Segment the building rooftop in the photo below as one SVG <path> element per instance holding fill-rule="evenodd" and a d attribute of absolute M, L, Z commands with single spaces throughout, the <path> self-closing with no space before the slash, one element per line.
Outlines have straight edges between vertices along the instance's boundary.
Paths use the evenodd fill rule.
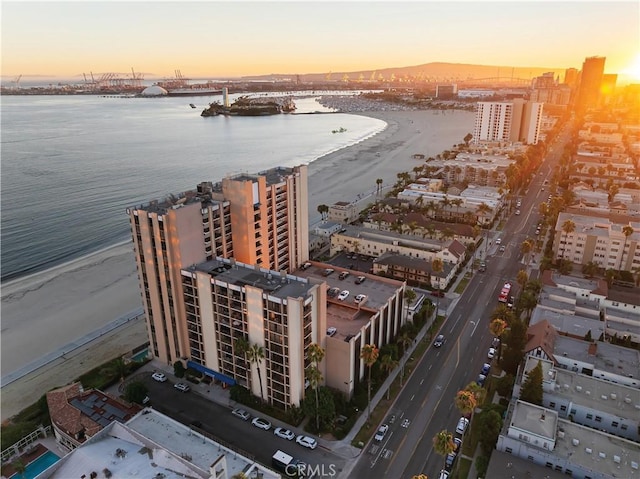
<path fill-rule="evenodd" d="M 510 423 L 510 427 L 514 427 L 551 440 L 555 440 L 558 420 L 558 417 L 556 412 L 518 399 L 514 408 Z"/>
<path fill-rule="evenodd" d="M 593 470 L 604 475 L 603 477 L 620 478 L 627 478 L 638 477 L 640 473 L 638 469 L 640 461 L 640 444 L 593 429 L 573 423 L 561 418 L 558 422 L 558 431 L 556 443 L 553 454 L 557 456 Z"/>
<path fill-rule="evenodd" d="M 590 343 L 585 341 L 562 336 L 556 336 L 554 355 L 557 357 L 565 355 L 569 358 L 592 365 L 596 369 L 631 378 L 640 378 L 640 352 L 632 349 L 614 345 L 606 342 L 596 342 L 597 348 L 594 355 L 593 347 L 590 351 Z"/>
<path fill-rule="evenodd" d="M 599 339 L 600 335 L 604 333 L 604 323 L 598 319 L 593 319 L 574 314 L 567 314 L 537 306 L 533 310 L 529 325 L 532 326 L 542 321 L 547 321 L 560 333 L 582 339 L 587 335 L 588 331 L 591 331 L 591 337 L 595 340 Z"/>
<path fill-rule="evenodd" d="M 599 379 L 559 368 L 555 370 L 555 376 L 556 386 L 554 391 L 551 395 L 568 399 L 573 403 L 620 417 L 640 421 L 640 390 L 635 388 Z"/>
<path fill-rule="evenodd" d="M 303 278 L 289 274 L 272 271 L 265 268 L 259 268 L 235 261 L 221 258 L 208 261 L 182 269 L 189 272 L 201 271 L 207 273 L 217 281 L 242 287 L 249 285 L 256 287 L 273 296 L 283 299 L 290 297 L 296 298 L 301 297 L 306 297 L 315 285 Z"/>
<path fill-rule="evenodd" d="M 392 245 L 402 246 L 419 250 L 430 252 L 438 252 L 447 248 L 447 244 L 439 240 L 419 237 L 413 237 L 389 231 L 376 230 L 354 226 L 346 225 L 339 234 L 343 236 L 352 238 L 356 240 L 361 239 Z"/>
<path fill-rule="evenodd" d="M 426 272 L 435 276 L 446 278 L 450 274 L 451 270 L 455 269 L 455 265 L 447 262 L 443 262 L 443 271 L 439 273 L 434 273 L 432 270 L 432 266 L 430 261 L 428 261 L 399 254 L 388 252 L 390 253 L 384 253 L 379 257 L 374 260 L 374 263 L 386 265 L 394 265 Z"/>
<path fill-rule="evenodd" d="M 561 472 L 553 470 L 518 457 L 508 453 L 497 450 L 493 450 L 491 454 L 489 465 L 485 477 L 493 479 L 567 479 L 567 476 Z"/>
<path fill-rule="evenodd" d="M 171 479 L 209 479 L 223 467 L 226 467 L 226 478 L 242 472 L 249 478 L 256 477 L 255 471 L 259 471 L 264 479 L 279 479 L 278 474 L 246 457 L 221 445 L 178 422 L 149 408 L 138 414 L 125 424 L 113 423 L 45 471 L 38 479 L 60 478 L 59 479 L 90 477 L 92 471 L 98 472 L 98 477 L 103 477 L 104 470 L 108 468 L 113 478 L 140 477 Z"/>

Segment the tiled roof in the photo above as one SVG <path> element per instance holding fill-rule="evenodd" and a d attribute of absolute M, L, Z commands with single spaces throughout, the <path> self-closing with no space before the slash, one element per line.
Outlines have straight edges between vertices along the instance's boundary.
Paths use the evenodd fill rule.
<path fill-rule="evenodd" d="M 527 336 L 528 340 L 524 349 L 525 353 L 531 352 L 539 348 L 541 348 L 549 358 L 553 358 L 554 349 L 557 332 L 550 322 L 545 319 L 529 327 L 527 331 Z"/>

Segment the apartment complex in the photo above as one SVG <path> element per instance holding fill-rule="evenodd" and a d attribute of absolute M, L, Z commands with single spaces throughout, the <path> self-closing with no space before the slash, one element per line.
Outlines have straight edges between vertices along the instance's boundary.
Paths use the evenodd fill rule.
<path fill-rule="evenodd" d="M 528 102 L 522 99 L 515 99 L 510 101 L 498 102 L 478 102 L 474 127 L 473 138 L 474 143 L 493 141 L 510 143 L 515 142 L 523 142 L 529 144 L 534 144 L 538 143 L 542 118 L 543 104 L 538 102 Z"/>
<path fill-rule="evenodd" d="M 219 257 L 236 259 L 241 262 L 276 271 L 292 271 L 308 259 L 308 239 L 307 166 L 299 166 L 292 168 L 276 168 L 253 175 L 244 174 L 223 179 L 221 183 L 202 182 L 197 188 L 163 200 L 128 209 L 142 297 L 153 355 L 169 365 L 187 354 L 188 343 L 181 273 L 183 268 Z"/>
<path fill-rule="evenodd" d="M 564 84 L 559 84 L 553 72 L 547 72 L 541 76 L 537 77 L 532 80 L 532 89 L 530 97 L 530 102 L 538 102 L 551 105 L 556 105 L 565 107 L 569 104 L 571 97 L 571 86 Z"/>
<path fill-rule="evenodd" d="M 238 383 L 250 390 L 254 395 L 286 409 L 291 405 L 297 405 L 304 396 L 305 380 L 306 352 L 311 343 L 320 343 L 326 327 L 325 307 L 326 295 L 322 282 L 306 280 L 283 272 L 279 274 L 267 269 L 219 258 L 181 270 L 188 346 L 182 355 L 189 358 L 187 365 L 229 385 Z M 247 357 L 247 349 L 255 344 L 264 351 L 264 360 L 252 364 Z"/>
<path fill-rule="evenodd" d="M 640 222 L 619 222 L 611 218 L 576 214 L 563 212 L 558 215 L 558 219 L 555 226 L 555 234 L 553 246 L 554 255 L 555 259 L 566 259 L 578 264 L 585 264 L 592 262 L 605 269 L 632 271 L 640 266 Z"/>

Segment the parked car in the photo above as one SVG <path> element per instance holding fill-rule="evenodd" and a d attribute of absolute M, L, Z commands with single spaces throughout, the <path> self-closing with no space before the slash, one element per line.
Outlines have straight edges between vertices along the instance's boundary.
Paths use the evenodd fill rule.
<path fill-rule="evenodd" d="M 366 295 L 362 294 L 357 294 L 359 295 L 355 296 L 354 301 L 357 304 L 359 304 L 365 301 L 367 297 Z"/>
<path fill-rule="evenodd" d="M 312 266 L 313 265 L 309 262 L 305 262 L 301 267 L 301 269 L 305 270 Z"/>
<path fill-rule="evenodd" d="M 245 421 L 246 421 L 250 419 L 250 415 L 246 410 L 238 408 L 232 410 L 232 414 L 241 419 Z"/>
<path fill-rule="evenodd" d="M 389 428 L 390 427 L 386 424 L 382 424 L 379 428 L 374 437 L 374 440 L 379 442 L 383 440 Z"/>
<path fill-rule="evenodd" d="M 329 327 L 327 330 L 327 335 L 332 337 L 333 336 L 337 333 L 337 328 L 335 327 Z"/>
<path fill-rule="evenodd" d="M 366 279 L 366 277 L 364 276 L 358 276 L 355 281 L 356 284 L 360 284 L 364 282 Z"/>
<path fill-rule="evenodd" d="M 340 289 L 336 287 L 332 287 L 334 288 L 330 288 L 327 292 L 327 296 L 331 297 L 335 297 L 336 296 L 340 293 Z"/>
<path fill-rule="evenodd" d="M 252 420 L 252 425 L 258 428 L 265 430 L 269 430 L 271 427 L 271 423 L 265 419 L 258 417 L 257 417 Z"/>
<path fill-rule="evenodd" d="M 481 374 L 486 376 L 489 373 L 491 366 L 489 363 L 484 363 L 482 368 L 481 370 Z"/>
<path fill-rule="evenodd" d="M 338 296 L 338 300 L 344 301 L 349 295 L 350 294 L 348 290 L 343 290 Z"/>
<path fill-rule="evenodd" d="M 515 211 L 515 215 L 520 215 L 521 213 L 519 209 Z"/>
<path fill-rule="evenodd" d="M 177 383 L 173 385 L 175 386 L 173 387 L 180 391 L 185 393 L 189 391 L 190 389 L 190 388 L 187 384 L 183 383 Z"/>
<path fill-rule="evenodd" d="M 331 268 L 328 268 L 323 271 L 322 275 L 326 277 L 332 274 L 335 270 Z"/>
<path fill-rule="evenodd" d="M 503 245 L 502 244 L 499 248 L 500 253 L 501 252 L 505 252 L 506 251 L 506 247 Z"/>
<path fill-rule="evenodd" d="M 500 344 L 500 339 L 496 337 L 494 337 L 492 341 L 492 346 L 490 347 L 497 348 Z"/>
<path fill-rule="evenodd" d="M 480 386 L 484 386 L 484 384 L 486 380 L 486 375 L 480 374 L 476 380 L 476 383 Z"/>
<path fill-rule="evenodd" d="M 457 455 L 456 453 L 451 453 L 446 456 L 445 463 L 445 467 L 447 471 L 451 471 Z"/>
<path fill-rule="evenodd" d="M 486 262 L 482 261 L 480 264 L 479 271 L 481 272 L 485 272 L 486 270 Z"/>
<path fill-rule="evenodd" d="M 152 378 L 156 381 L 161 382 L 166 382 L 167 380 L 167 376 L 166 378 L 165 374 L 159 372 L 155 372 L 152 374 Z"/>
<path fill-rule="evenodd" d="M 456 427 L 456 433 L 463 435 L 465 431 L 468 426 L 470 420 L 464 417 L 460 417 L 460 418 Z"/>
<path fill-rule="evenodd" d="M 458 453 L 462 444 L 462 439 L 455 437 L 454 440 L 454 444 L 455 450 L 454 448 L 454 453 Z"/>
<path fill-rule="evenodd" d="M 449 472 L 445 470 L 442 470 L 439 472 L 438 479 L 448 479 L 449 477 Z"/>
<path fill-rule="evenodd" d="M 497 238 L 495 243 L 497 244 L 495 245 L 500 245 L 501 243 L 501 238 Z"/>
<path fill-rule="evenodd" d="M 274 430 L 274 435 L 281 438 L 288 440 L 292 440 L 295 438 L 295 434 L 290 430 L 289 430 L 285 428 L 279 427 Z"/>
<path fill-rule="evenodd" d="M 488 359 L 493 359 L 495 355 L 496 351 L 495 348 L 491 347 L 488 351 L 487 355 Z"/>
<path fill-rule="evenodd" d="M 441 334 L 437 336 L 434 342 L 434 347 L 441 347 L 444 343 L 446 340 L 444 336 L 444 335 Z"/>
<path fill-rule="evenodd" d="M 341 280 L 343 280 L 347 278 L 350 274 L 349 272 L 345 271 L 344 271 L 340 273 L 338 277 Z"/>
<path fill-rule="evenodd" d="M 317 446 L 317 441 L 313 438 L 309 436 L 302 435 L 298 435 L 300 436 L 297 436 L 296 441 L 300 446 L 306 447 L 310 449 L 315 449 Z"/>

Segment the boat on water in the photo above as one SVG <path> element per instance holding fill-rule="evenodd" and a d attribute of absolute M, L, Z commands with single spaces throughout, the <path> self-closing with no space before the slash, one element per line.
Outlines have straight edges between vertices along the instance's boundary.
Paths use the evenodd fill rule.
<path fill-rule="evenodd" d="M 192 109 L 195 109 L 196 107 L 196 105 L 192 103 L 189 104 Z"/>
<path fill-rule="evenodd" d="M 347 131 L 347 129 L 343 127 L 338 128 L 340 129 L 332 130 L 332 133 L 342 133 Z"/>
<path fill-rule="evenodd" d="M 223 90 L 212 88 L 177 88 L 167 90 L 167 96 L 200 96 L 221 95 Z"/>

